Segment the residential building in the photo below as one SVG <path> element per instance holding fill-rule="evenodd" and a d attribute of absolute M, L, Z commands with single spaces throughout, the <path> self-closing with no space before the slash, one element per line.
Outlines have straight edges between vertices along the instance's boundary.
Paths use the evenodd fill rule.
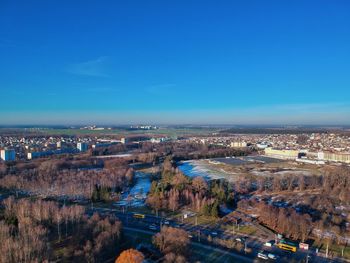
<path fill-rule="evenodd" d="M 77 144 L 77 148 L 80 152 L 84 152 L 87 151 L 89 146 L 88 143 L 82 142 L 78 142 Z"/>
<path fill-rule="evenodd" d="M 247 147 L 247 143 L 243 141 L 233 141 L 235 142 L 231 142 L 230 146 L 233 148 L 242 148 Z"/>
<path fill-rule="evenodd" d="M 298 158 L 299 152 L 298 150 L 277 149 L 274 149 L 270 147 L 269 147 L 265 149 L 265 154 L 268 156 L 283 159 L 294 159 Z"/>
<path fill-rule="evenodd" d="M 350 153 L 342 153 L 328 152 L 324 152 L 324 159 L 322 159 L 326 161 L 335 162 L 350 163 Z"/>
<path fill-rule="evenodd" d="M 16 157 L 16 155 L 15 150 L 11 149 L 4 149 L 2 150 L 1 151 L 1 159 L 4 161 L 15 161 Z"/>

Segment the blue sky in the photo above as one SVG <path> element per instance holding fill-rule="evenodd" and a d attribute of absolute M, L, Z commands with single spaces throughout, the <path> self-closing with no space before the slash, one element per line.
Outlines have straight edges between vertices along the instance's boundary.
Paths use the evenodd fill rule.
<path fill-rule="evenodd" d="M 43 0 L 32 1 L 0 0 L 0 124 L 80 124 L 177 123 L 250 124 L 350 124 L 350 2 L 345 0 L 324 1 L 320 0 L 309 1 L 230 1 L 183 0 L 175 1 L 93 1 Z"/>

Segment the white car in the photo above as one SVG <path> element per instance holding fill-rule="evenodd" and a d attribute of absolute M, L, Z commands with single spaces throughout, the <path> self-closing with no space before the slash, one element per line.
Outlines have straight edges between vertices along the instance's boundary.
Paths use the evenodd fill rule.
<path fill-rule="evenodd" d="M 269 259 L 268 255 L 267 255 L 263 252 L 259 252 L 257 255 L 257 257 L 262 259 L 267 260 Z"/>
<path fill-rule="evenodd" d="M 150 225 L 149 228 L 151 230 L 157 230 L 157 229 L 156 225 Z"/>
<path fill-rule="evenodd" d="M 269 259 L 276 260 L 277 258 L 277 256 L 271 253 L 269 253 L 268 256 Z"/>
<path fill-rule="evenodd" d="M 245 241 L 245 239 L 243 238 L 236 238 L 235 240 L 239 242 L 244 243 Z"/>
<path fill-rule="evenodd" d="M 264 246 L 268 247 L 272 247 L 272 243 L 271 242 L 267 242 L 263 244 L 265 245 Z"/>

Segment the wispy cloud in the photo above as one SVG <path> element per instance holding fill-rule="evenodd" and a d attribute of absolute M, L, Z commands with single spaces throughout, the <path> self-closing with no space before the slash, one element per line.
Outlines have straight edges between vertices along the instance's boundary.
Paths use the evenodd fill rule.
<path fill-rule="evenodd" d="M 108 57 L 104 56 L 101 56 L 96 59 L 78 63 L 71 64 L 67 67 L 67 71 L 72 74 L 88 76 L 101 77 L 106 77 L 109 75 L 105 72 L 107 71 Z"/>

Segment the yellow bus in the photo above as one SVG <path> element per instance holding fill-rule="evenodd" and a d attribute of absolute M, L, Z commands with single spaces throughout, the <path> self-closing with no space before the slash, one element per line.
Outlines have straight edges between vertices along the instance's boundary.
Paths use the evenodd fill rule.
<path fill-rule="evenodd" d="M 145 217 L 145 215 L 144 214 L 140 214 L 137 213 L 133 214 L 134 219 L 135 218 L 144 219 Z"/>
<path fill-rule="evenodd" d="M 283 243 L 279 243 L 278 245 L 277 243 L 277 247 L 281 249 L 293 252 L 296 252 L 297 248 L 296 246 Z"/>

